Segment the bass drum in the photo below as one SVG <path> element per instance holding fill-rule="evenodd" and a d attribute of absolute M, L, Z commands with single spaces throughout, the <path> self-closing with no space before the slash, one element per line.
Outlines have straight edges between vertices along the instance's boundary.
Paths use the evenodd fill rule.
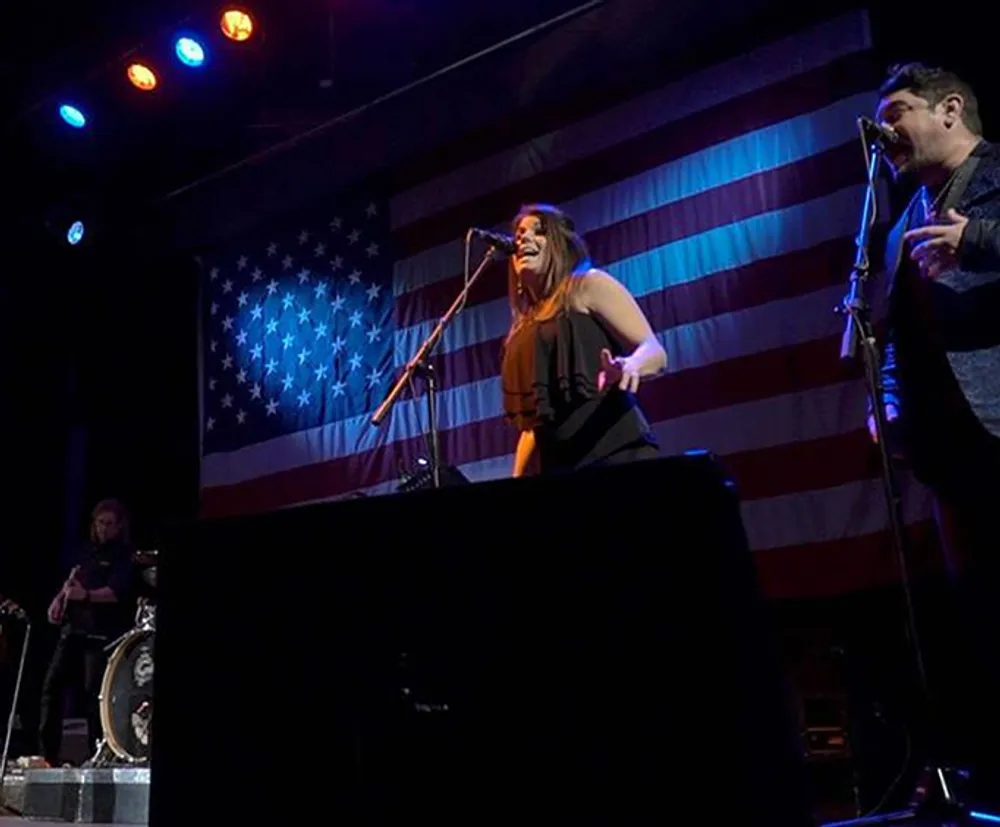
<path fill-rule="evenodd" d="M 110 657 L 104 675 L 99 700 L 102 727 L 106 746 L 119 758 L 130 763 L 145 763 L 149 760 L 152 731 L 153 691 L 153 657 L 154 631 L 142 628 L 133 630 L 121 640 Z"/>

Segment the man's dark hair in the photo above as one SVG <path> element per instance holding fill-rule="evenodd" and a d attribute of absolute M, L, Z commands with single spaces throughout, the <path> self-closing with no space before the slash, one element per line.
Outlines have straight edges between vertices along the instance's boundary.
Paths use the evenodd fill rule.
<path fill-rule="evenodd" d="M 921 63 L 914 62 L 905 64 L 895 64 L 888 69 L 888 77 L 879 90 L 879 98 L 898 92 L 906 90 L 926 101 L 932 108 L 950 94 L 960 94 L 964 101 L 963 122 L 974 135 L 981 135 L 983 130 L 976 96 L 970 85 L 953 72 L 941 68 L 929 67 Z"/>

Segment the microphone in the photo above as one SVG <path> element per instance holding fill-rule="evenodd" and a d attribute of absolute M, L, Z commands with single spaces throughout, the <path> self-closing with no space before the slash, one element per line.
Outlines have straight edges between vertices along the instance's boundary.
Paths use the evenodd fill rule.
<path fill-rule="evenodd" d="M 513 237 L 505 234 L 474 227 L 470 229 L 471 235 L 478 237 L 489 243 L 500 251 L 509 255 L 513 254 L 516 250 L 516 246 Z"/>
<path fill-rule="evenodd" d="M 858 119 L 858 125 L 864 135 L 866 140 L 877 145 L 881 150 L 896 144 L 901 140 L 898 133 L 890 127 L 879 124 L 869 117 L 861 115 Z"/>

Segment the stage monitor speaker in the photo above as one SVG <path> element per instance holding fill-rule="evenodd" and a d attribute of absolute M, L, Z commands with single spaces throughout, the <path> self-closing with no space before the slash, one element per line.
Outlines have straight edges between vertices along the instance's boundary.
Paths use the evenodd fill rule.
<path fill-rule="evenodd" d="M 316 505 L 261 516 L 196 523 L 179 529 L 162 550 L 150 825 L 170 827 L 195 819 L 287 823 L 328 818 L 351 824 L 518 822 L 536 818 L 559 824 L 644 825 L 682 819 L 797 827 L 813 824 L 804 787 L 804 751 L 775 657 L 733 486 L 711 455 L 663 459 L 551 478 L 509 480 Z"/>

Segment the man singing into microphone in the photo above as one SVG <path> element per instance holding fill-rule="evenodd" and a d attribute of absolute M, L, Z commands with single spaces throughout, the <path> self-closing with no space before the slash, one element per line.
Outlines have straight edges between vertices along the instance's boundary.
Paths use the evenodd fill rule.
<path fill-rule="evenodd" d="M 913 472 L 935 495 L 937 524 L 952 571 L 962 564 L 962 603 L 971 610 L 960 636 L 975 637 L 976 660 L 946 678 L 968 699 L 979 695 L 983 703 L 961 706 L 972 711 L 969 726 L 981 742 L 977 763 L 997 765 L 994 733 L 985 731 L 1000 717 L 991 713 L 1000 692 L 1000 487 L 1000 148 L 984 139 L 976 97 L 969 85 L 951 72 L 916 64 L 893 67 L 879 94 L 876 121 L 898 137 L 886 147 L 886 159 L 896 179 L 912 180 L 918 189 L 886 241 L 886 282 L 889 292 L 888 328 L 882 370 L 886 415 L 893 449 L 899 448 Z"/>

